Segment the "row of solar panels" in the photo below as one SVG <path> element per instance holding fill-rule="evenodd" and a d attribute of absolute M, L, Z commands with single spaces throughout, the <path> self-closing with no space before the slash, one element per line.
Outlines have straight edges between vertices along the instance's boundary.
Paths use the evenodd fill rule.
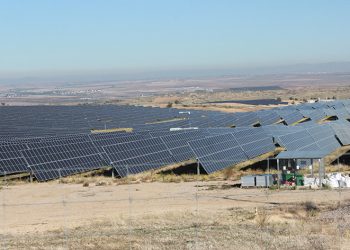
<path fill-rule="evenodd" d="M 36 178 L 41 181 L 53 179 L 72 174 L 100 168 L 112 165 L 120 176 L 124 176 L 141 172 L 175 163 L 182 162 L 189 159 L 202 158 L 200 147 L 202 138 L 212 138 L 219 134 L 232 139 L 230 145 L 241 149 L 246 159 L 255 157 L 265 152 L 274 150 L 272 139 L 262 128 L 229 129 L 221 128 L 222 129 L 210 129 L 170 132 L 138 133 L 126 134 L 115 133 L 72 136 L 61 140 L 54 138 L 43 139 L 39 142 L 29 142 L 21 144 L 9 144 L 0 146 L 0 174 L 6 174 L 32 171 Z M 210 166 L 203 164 L 204 169 L 209 173 L 216 171 Z M 250 147 L 246 140 L 259 146 Z M 250 140 L 253 132 L 255 140 Z"/>
<path fill-rule="evenodd" d="M 292 124 L 305 118 L 301 113 L 301 110 L 320 111 L 316 109 L 328 109 L 339 110 L 335 113 L 329 112 L 325 115 L 338 114 L 340 110 L 347 109 L 348 102 L 343 101 L 313 106 L 309 105 L 288 106 L 282 109 L 244 113 L 229 114 L 205 112 L 196 113 L 190 119 L 166 123 L 140 125 L 139 132 L 130 134 L 122 133 L 92 134 L 83 134 L 47 137 L 21 138 L 5 137 L 0 143 L 0 174 L 33 171 L 38 180 L 48 180 L 71 174 L 112 165 L 121 176 L 140 172 L 192 158 L 198 158 L 205 170 L 209 173 L 246 160 L 273 149 L 272 139 L 289 151 L 319 151 L 330 152 L 343 145 L 348 145 L 350 141 L 348 122 L 344 119 L 324 125 L 308 122 L 301 123 L 297 126 L 270 125 L 283 118 L 286 124 Z M 195 131 L 189 131 L 169 132 L 169 126 L 190 127 L 210 127 L 213 123 L 206 123 L 202 121 L 208 121 L 214 117 L 215 123 L 224 125 L 231 124 L 234 120 L 235 129 L 223 128 L 202 129 Z M 248 124 L 252 125 L 257 122 L 266 123 L 263 129 L 243 127 Z M 141 132 L 143 130 L 148 130 L 148 132 Z"/>
<path fill-rule="evenodd" d="M 5 142 L 0 147 L 0 175 L 32 171 L 38 180 L 43 181 L 109 166 L 113 166 L 117 173 L 121 176 L 138 173 L 191 159 L 197 158 L 207 173 L 211 173 L 275 150 L 275 145 L 280 145 L 288 151 L 316 151 L 330 153 L 343 145 L 350 145 L 350 127 L 347 123 L 338 121 L 322 125 L 314 124 L 310 126 L 293 126 L 273 125 L 256 128 L 243 127 L 239 128 L 222 128 L 179 131 L 161 131 L 137 133 L 124 133 L 84 134 L 61 137 L 49 137 L 26 139 L 21 142 Z"/>
<path fill-rule="evenodd" d="M 146 107 L 119 105 L 83 106 L 42 106 L 20 107 L 5 106 L 0 108 L 0 115 L 3 119 L 0 123 L 0 138 L 10 140 L 16 137 L 20 138 L 29 137 L 36 137 L 82 133 L 89 133 L 91 129 L 118 128 L 133 128 L 135 132 L 144 131 L 150 131 L 163 130 L 175 127 L 197 127 L 201 128 L 216 127 L 241 127 L 259 124 L 264 126 L 274 124 L 282 121 L 288 125 L 292 125 L 308 118 L 308 123 L 313 123 L 331 117 L 335 117 L 340 120 L 350 119 L 350 103 L 347 99 L 342 101 L 322 102 L 311 104 L 305 104 L 295 105 L 254 112 L 234 113 L 226 113 L 213 111 L 179 110 L 180 109 Z"/>

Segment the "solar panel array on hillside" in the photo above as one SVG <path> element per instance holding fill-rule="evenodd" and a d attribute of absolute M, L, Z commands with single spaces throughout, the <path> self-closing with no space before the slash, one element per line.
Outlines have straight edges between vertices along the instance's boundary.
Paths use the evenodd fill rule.
<path fill-rule="evenodd" d="M 108 105 L 104 106 L 42 106 L 20 107 L 0 107 L 1 120 L 0 125 L 0 175 L 32 171 L 38 180 L 43 181 L 92 170 L 112 165 L 120 177 L 158 168 L 190 159 L 198 158 L 207 174 L 275 150 L 276 142 L 288 151 L 317 152 L 331 152 L 343 145 L 350 145 L 350 124 L 347 120 L 350 116 L 350 100 L 328 102 L 297 105 L 262 111 L 231 114 L 211 111 L 186 111 L 146 107 Z M 90 134 L 91 129 L 104 129 L 108 128 L 133 128 L 133 133 L 120 132 L 98 133 Z M 326 126 L 317 123 L 331 116 L 338 121 L 330 121 Z M 179 131 L 169 131 L 173 128 L 184 129 Z M 192 126 L 200 129 L 191 130 Z M 281 121 L 290 126 L 282 125 Z M 259 125 L 263 127 L 252 128 Z"/>

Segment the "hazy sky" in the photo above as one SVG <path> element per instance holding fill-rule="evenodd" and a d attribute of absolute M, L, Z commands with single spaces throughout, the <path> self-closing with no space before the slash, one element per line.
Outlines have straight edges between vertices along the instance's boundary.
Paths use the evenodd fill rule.
<path fill-rule="evenodd" d="M 0 74 L 5 75 L 10 73 L 77 72 L 88 70 L 97 71 L 136 72 L 170 70 L 185 70 L 262 67 L 303 63 L 314 63 L 350 61 L 350 34 L 349 30 L 350 20 L 350 1 L 346 0 L 189 0 L 124 0 L 106 1 L 70 0 L 48 1 L 0 0 Z"/>

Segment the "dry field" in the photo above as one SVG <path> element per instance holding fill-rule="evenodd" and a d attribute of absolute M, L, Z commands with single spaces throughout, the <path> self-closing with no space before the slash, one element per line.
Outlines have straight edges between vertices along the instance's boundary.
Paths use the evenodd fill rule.
<path fill-rule="evenodd" d="M 33 105 L 38 104 L 73 105 L 85 103 L 101 104 L 105 103 L 151 105 L 164 107 L 170 102 L 174 103 L 174 107 L 216 110 L 232 112 L 243 111 L 250 111 L 258 109 L 271 108 L 270 106 L 263 106 L 228 104 L 222 105 L 211 104 L 202 104 L 209 101 L 281 98 L 285 101 L 290 101 L 291 97 L 300 100 L 314 98 L 330 98 L 334 96 L 338 99 L 345 99 L 350 98 L 350 74 L 306 74 L 248 75 L 199 78 L 189 78 L 134 80 L 124 81 L 118 80 L 89 82 L 61 83 L 52 84 L 28 82 L 17 86 L 10 85 L 0 87 L 0 102 L 9 105 Z M 239 87 L 247 87 L 251 86 L 278 86 L 283 88 L 282 90 L 235 92 L 226 91 L 216 92 L 211 92 L 211 90 L 225 89 Z"/>
<path fill-rule="evenodd" d="M 0 191 L 0 245 L 5 249 L 350 249 L 350 190 L 285 190 L 281 191 L 264 189 L 242 189 L 234 187 L 235 182 L 227 181 L 199 181 L 172 183 L 153 182 L 149 183 L 124 183 L 101 177 L 97 180 L 80 183 L 20 183 L 3 186 Z"/>
<path fill-rule="evenodd" d="M 350 98 L 350 87 L 337 85 L 325 86 L 311 85 L 309 86 L 288 86 L 280 90 L 257 91 L 235 92 L 231 91 L 209 92 L 202 91 L 198 92 L 171 92 L 154 96 L 134 98 L 130 98 L 122 101 L 122 103 L 135 104 L 140 105 L 166 107 L 170 102 L 174 108 L 185 109 L 208 110 L 228 112 L 246 112 L 273 108 L 278 106 L 276 105 L 251 105 L 235 103 L 207 103 L 215 101 L 240 100 L 274 99 L 280 98 L 285 102 L 292 104 L 298 104 L 306 100 L 313 98 L 319 98 L 324 99 L 336 97 L 338 99 L 346 99 Z"/>

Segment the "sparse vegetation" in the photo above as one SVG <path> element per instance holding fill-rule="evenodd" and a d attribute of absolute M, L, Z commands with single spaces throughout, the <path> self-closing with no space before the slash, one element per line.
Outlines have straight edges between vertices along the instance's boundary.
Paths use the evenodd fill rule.
<path fill-rule="evenodd" d="M 30 245 L 56 249 L 64 246 L 70 249 L 173 249 L 190 249 L 194 248 L 203 249 L 208 246 L 212 249 L 336 249 L 346 249 L 349 244 L 349 234 L 344 234 L 341 241 L 334 242 L 334 238 L 339 236 L 336 228 L 344 223 L 340 221 L 330 223 L 322 222 L 322 228 L 316 214 L 306 223 L 296 217 L 287 218 L 288 213 L 297 216 L 296 210 L 283 211 L 276 209 L 268 209 L 275 216 L 270 216 L 265 208 L 255 214 L 247 209 L 237 208 L 230 208 L 219 212 L 215 211 L 206 211 L 196 214 L 190 211 L 174 212 L 167 212 L 157 215 L 148 214 L 131 217 L 123 216 L 118 218 L 89 223 L 87 225 L 71 228 L 67 238 L 66 232 L 63 228 L 43 233 L 19 235 L 6 235 L 6 243 L 9 249 L 24 249 Z"/>
<path fill-rule="evenodd" d="M 310 201 L 307 201 L 303 204 L 308 217 L 315 217 L 317 214 L 319 210 L 317 206 L 314 202 Z"/>
<path fill-rule="evenodd" d="M 267 226 L 269 222 L 270 218 L 269 214 L 268 213 L 265 209 L 261 209 L 263 210 L 258 210 L 255 216 L 255 220 L 257 224 L 258 228 L 263 228 Z"/>

